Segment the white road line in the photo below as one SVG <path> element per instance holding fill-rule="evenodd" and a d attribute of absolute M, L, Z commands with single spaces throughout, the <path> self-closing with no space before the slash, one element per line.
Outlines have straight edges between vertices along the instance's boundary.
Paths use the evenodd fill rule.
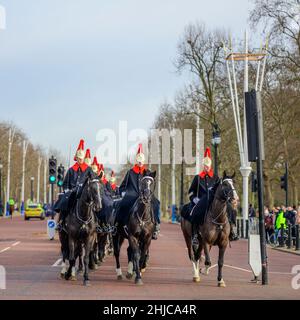
<path fill-rule="evenodd" d="M 16 246 L 22 242 L 19 241 L 14 243 L 13 242 L 12 247 Z"/>
<path fill-rule="evenodd" d="M 252 271 L 247 269 L 237 267 L 229 265 L 224 264 L 225 267 L 227 267 L 238 270 L 243 271 L 250 273 L 252 273 Z"/>
<path fill-rule="evenodd" d="M 0 253 L 2 253 L 12 248 L 10 247 L 8 247 L 0 251 Z"/>
<path fill-rule="evenodd" d="M 51 266 L 54 267 L 59 267 L 62 261 L 62 258 L 60 258 Z"/>

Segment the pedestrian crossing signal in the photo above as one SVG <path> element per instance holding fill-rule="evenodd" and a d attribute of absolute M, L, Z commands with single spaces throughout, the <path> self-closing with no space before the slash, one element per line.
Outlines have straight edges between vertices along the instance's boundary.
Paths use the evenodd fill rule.
<path fill-rule="evenodd" d="M 280 177 L 281 182 L 280 185 L 281 189 L 284 189 L 286 192 L 287 188 L 287 178 L 285 173 L 284 175 Z"/>

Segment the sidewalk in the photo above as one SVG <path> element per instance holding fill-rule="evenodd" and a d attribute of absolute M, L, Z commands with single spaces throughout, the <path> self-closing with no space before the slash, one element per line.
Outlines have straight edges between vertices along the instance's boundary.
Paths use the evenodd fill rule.
<path fill-rule="evenodd" d="M 20 212 L 16 211 L 14 211 L 13 215 L 13 219 L 14 217 L 18 217 L 22 216 Z M 5 218 L 10 218 L 10 216 L 6 216 L 5 214 L 2 216 L 0 216 L 0 219 Z"/>
<path fill-rule="evenodd" d="M 287 247 L 276 247 L 268 246 L 269 248 L 279 251 L 293 254 L 298 255 L 300 256 L 300 250 L 296 251 L 295 248 L 288 249 Z"/>

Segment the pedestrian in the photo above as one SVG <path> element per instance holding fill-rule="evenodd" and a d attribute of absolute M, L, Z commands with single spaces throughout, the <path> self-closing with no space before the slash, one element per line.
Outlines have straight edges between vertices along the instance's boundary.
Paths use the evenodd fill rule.
<path fill-rule="evenodd" d="M 251 225 L 253 223 L 255 216 L 256 218 L 256 213 L 254 208 L 253 208 L 252 204 L 249 204 L 248 215 Z"/>
<path fill-rule="evenodd" d="M 296 224 L 300 225 L 300 206 L 299 206 L 297 211 Z"/>
<path fill-rule="evenodd" d="M 9 211 L 11 219 L 12 219 L 13 213 L 15 210 L 15 202 L 12 197 L 9 201 Z"/>

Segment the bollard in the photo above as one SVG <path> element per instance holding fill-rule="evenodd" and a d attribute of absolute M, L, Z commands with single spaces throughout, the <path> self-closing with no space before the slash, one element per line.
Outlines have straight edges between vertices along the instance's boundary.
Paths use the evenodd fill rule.
<path fill-rule="evenodd" d="M 242 218 L 241 223 L 241 238 L 244 238 L 244 223 Z"/>
<path fill-rule="evenodd" d="M 240 238 L 240 221 L 241 220 L 237 219 L 237 234 Z"/>
<path fill-rule="evenodd" d="M 246 220 L 246 230 L 245 239 L 248 239 L 249 237 L 249 220 Z"/>
<path fill-rule="evenodd" d="M 300 250 L 300 236 L 299 227 L 300 227 L 299 225 L 295 225 L 296 233 L 295 231 L 296 243 L 295 250 L 298 250 L 296 251 Z"/>
<path fill-rule="evenodd" d="M 287 244 L 287 248 L 290 249 L 291 249 L 292 245 L 292 231 L 291 224 L 288 224 L 288 233 Z"/>
<path fill-rule="evenodd" d="M 284 247 L 284 224 L 281 224 L 280 233 L 279 243 L 279 247 Z"/>

